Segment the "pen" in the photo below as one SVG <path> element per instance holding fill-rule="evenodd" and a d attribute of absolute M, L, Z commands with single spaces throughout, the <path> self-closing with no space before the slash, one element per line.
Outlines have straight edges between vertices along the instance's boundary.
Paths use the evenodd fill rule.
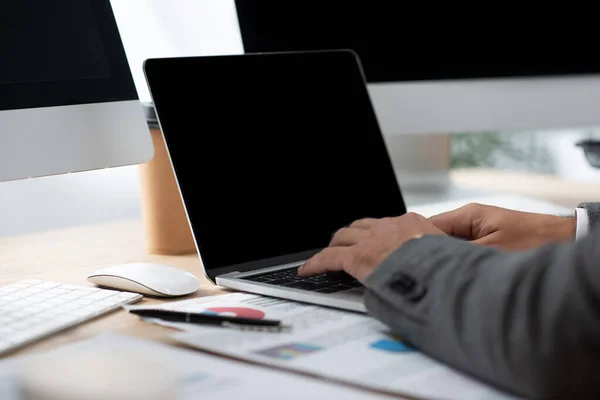
<path fill-rule="evenodd" d="M 155 318 L 169 321 L 208 325 L 220 326 L 245 330 L 256 330 L 279 331 L 290 328 L 282 324 L 280 320 L 259 319 L 231 316 L 203 313 L 192 313 L 167 310 L 147 309 L 134 309 L 128 311 L 139 316 L 149 318 Z"/>

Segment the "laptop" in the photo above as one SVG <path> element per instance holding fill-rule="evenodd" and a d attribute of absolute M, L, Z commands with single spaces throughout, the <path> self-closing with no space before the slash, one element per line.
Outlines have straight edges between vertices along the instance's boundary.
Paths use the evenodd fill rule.
<path fill-rule="evenodd" d="M 361 284 L 347 275 L 325 274 L 304 279 L 297 275 L 297 269 L 309 258 L 328 246 L 333 234 L 358 219 L 397 216 L 407 212 L 389 154 L 371 102 L 359 58 L 351 50 L 332 50 L 150 59 L 144 63 L 144 72 L 204 272 L 213 283 L 229 289 L 365 313 L 364 290 Z"/>

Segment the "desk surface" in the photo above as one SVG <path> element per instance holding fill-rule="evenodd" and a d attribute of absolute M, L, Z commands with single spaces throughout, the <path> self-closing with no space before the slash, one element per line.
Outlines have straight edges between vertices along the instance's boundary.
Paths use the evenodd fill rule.
<path fill-rule="evenodd" d="M 532 197 L 574 209 L 580 202 L 589 202 L 600 201 L 600 182 L 594 183 L 567 180 L 556 176 L 532 173 L 498 171 L 486 169 L 476 168 L 472 169 L 456 170 L 450 172 L 450 178 L 456 185 L 466 188 L 500 194 L 513 194 Z"/>
<path fill-rule="evenodd" d="M 184 269 L 198 276 L 202 276 L 200 260 L 196 255 L 178 256 L 151 255 L 146 252 L 143 233 L 143 226 L 140 220 L 122 221 L 4 238 L 0 238 L 0 285 L 12 283 L 22 279 L 37 279 L 84 285 L 92 285 L 85 280 L 88 274 L 98 269 L 123 263 L 146 261 L 161 263 Z M 592 201 L 600 198 L 600 185 L 566 182 L 557 178 L 490 171 L 455 171 L 452 176 L 455 182 L 473 188 L 488 189 L 525 195 L 532 195 L 542 199 L 573 207 L 580 201 Z M 168 339 L 172 331 L 166 328 L 141 322 L 138 318 L 123 311 L 119 311 L 53 336 L 11 354 L 19 355 L 53 347 L 92 336 L 102 332 L 110 331 L 140 338 L 175 344 Z M 187 298 L 226 293 L 204 279 L 200 290 Z M 140 304 L 148 304 L 169 300 L 144 299 Z"/>
<path fill-rule="evenodd" d="M 227 292 L 220 290 L 202 276 L 200 260 L 196 255 L 174 256 L 151 255 L 146 252 L 143 233 L 143 226 L 141 220 L 128 220 L 122 221 L 4 238 L 0 239 L 0 286 L 24 279 L 38 279 L 73 284 L 92 286 L 85 278 L 88 274 L 98 269 L 123 263 L 145 261 L 162 263 L 187 270 L 203 279 L 200 290 L 193 295 L 177 298 L 173 301 Z M 141 322 L 138 318 L 123 311 L 117 311 L 46 339 L 9 355 L 14 356 L 54 347 L 109 331 L 126 335 L 169 343 L 170 329 Z M 164 300 L 145 298 L 137 305 L 157 303 Z"/>

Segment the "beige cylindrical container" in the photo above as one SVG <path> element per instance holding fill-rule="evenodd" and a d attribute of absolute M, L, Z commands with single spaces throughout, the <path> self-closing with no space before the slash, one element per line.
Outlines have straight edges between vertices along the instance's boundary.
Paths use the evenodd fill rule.
<path fill-rule="evenodd" d="M 146 115 L 153 141 L 155 154 L 152 160 L 139 166 L 141 205 L 142 217 L 147 251 L 152 254 L 176 255 L 191 254 L 196 252 L 194 241 L 170 161 L 163 137 L 154 112 L 154 107 L 150 104 L 145 104 Z"/>

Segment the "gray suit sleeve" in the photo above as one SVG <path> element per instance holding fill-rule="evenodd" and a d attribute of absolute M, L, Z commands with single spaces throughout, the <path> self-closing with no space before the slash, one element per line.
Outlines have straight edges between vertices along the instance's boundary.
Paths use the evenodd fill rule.
<path fill-rule="evenodd" d="M 600 398 L 600 385 L 597 377 L 600 368 L 600 229 L 596 229 L 586 238 L 576 243 L 544 246 L 534 251 L 509 253 L 444 236 L 429 236 L 408 242 L 388 257 L 366 280 L 366 305 L 368 312 L 427 355 L 510 393 L 530 398 Z"/>
<path fill-rule="evenodd" d="M 578 205 L 578 208 L 583 208 L 587 211 L 589 223 L 590 230 L 595 228 L 600 225 L 600 202 L 585 202 Z"/>

